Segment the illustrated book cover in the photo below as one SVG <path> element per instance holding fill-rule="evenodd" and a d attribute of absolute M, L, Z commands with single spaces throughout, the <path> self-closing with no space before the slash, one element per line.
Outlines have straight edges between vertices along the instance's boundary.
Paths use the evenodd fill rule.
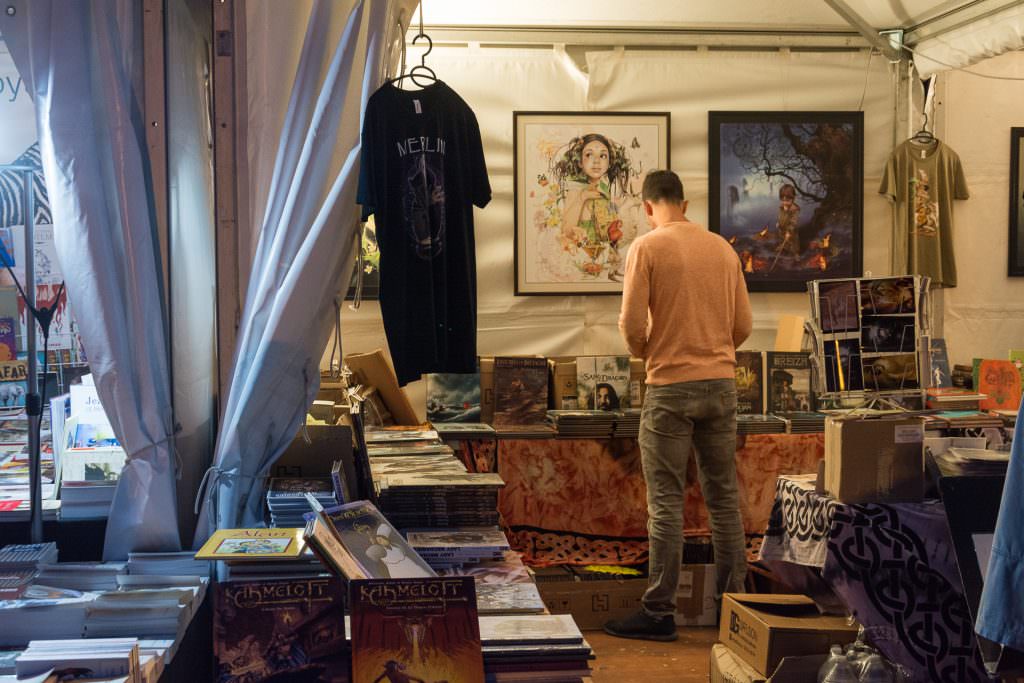
<path fill-rule="evenodd" d="M 766 352 L 768 412 L 772 413 L 789 412 L 805 412 L 814 410 L 814 395 L 811 389 L 809 355 L 801 352 Z"/>
<path fill-rule="evenodd" d="M 450 373 L 432 373 L 426 375 L 426 415 L 429 422 L 478 422 L 481 418 L 481 389 L 479 373 L 464 374 Z"/>
<path fill-rule="evenodd" d="M 352 681 L 413 681 L 459 683 L 481 683 L 485 681 L 474 582 L 471 577 L 409 579 L 382 581 L 372 580 L 352 582 L 350 586 L 352 661 Z"/>
<path fill-rule="evenodd" d="M 988 397 L 980 402 L 980 410 L 1017 410 L 1020 405 L 1022 390 L 1021 375 L 1016 365 L 1011 360 L 985 359 L 975 359 L 975 386 L 978 393 L 984 394 Z"/>
<path fill-rule="evenodd" d="M 837 281 L 823 281 L 817 284 L 818 299 L 817 303 L 821 330 L 826 333 L 855 331 L 859 329 L 859 301 L 857 280 L 839 280 Z"/>
<path fill-rule="evenodd" d="M 332 523 L 340 543 L 358 566 L 364 576 L 371 578 L 415 578 L 437 576 L 434 571 L 392 526 L 375 505 L 366 501 L 359 501 L 348 504 L 327 508 L 322 512 Z"/>
<path fill-rule="evenodd" d="M 577 404 L 580 409 L 613 411 L 630 406 L 630 363 L 629 356 L 581 356 L 576 359 L 577 379 Z"/>
<path fill-rule="evenodd" d="M 295 559 L 300 556 L 305 546 L 301 528 L 253 528 L 249 529 L 221 529 L 216 531 L 195 555 L 196 560 L 227 560 L 234 561 L 280 559 Z"/>
<path fill-rule="evenodd" d="M 930 349 L 931 371 L 929 385 L 933 388 L 950 388 L 953 386 L 947 347 L 945 339 L 939 338 L 932 338 L 930 342 Z"/>
<path fill-rule="evenodd" d="M 8 317 L 0 317 L 0 361 L 11 361 L 16 360 L 17 356 L 16 349 L 15 323 L 14 318 Z"/>
<path fill-rule="evenodd" d="M 214 583 L 213 647 L 216 667 L 215 680 L 221 683 L 255 683 L 263 681 L 316 681 L 322 683 L 346 683 L 349 679 L 344 613 L 346 596 L 344 584 L 335 577 Z"/>
<path fill-rule="evenodd" d="M 737 414 L 763 414 L 765 410 L 764 389 L 764 353 L 759 351 L 736 351 L 736 369 L 735 373 L 737 397 Z"/>
<path fill-rule="evenodd" d="M 497 357 L 494 362 L 494 377 L 495 409 L 493 423 L 496 426 L 532 425 L 545 423 L 548 399 L 548 368 L 546 359 L 529 357 Z"/>

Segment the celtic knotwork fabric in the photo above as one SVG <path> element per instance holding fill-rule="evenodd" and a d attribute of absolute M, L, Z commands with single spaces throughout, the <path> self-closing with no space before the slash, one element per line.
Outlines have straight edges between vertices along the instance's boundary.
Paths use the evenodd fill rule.
<path fill-rule="evenodd" d="M 814 474 L 806 477 L 779 477 L 776 486 L 776 496 L 759 558 L 766 561 L 784 561 L 819 568 L 824 567 L 826 558 L 833 511 L 837 504 L 833 499 L 814 494 Z"/>

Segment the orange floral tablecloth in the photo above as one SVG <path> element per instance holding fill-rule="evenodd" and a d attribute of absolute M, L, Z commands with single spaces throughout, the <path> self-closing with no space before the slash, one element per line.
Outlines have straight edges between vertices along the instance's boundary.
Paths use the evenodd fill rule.
<path fill-rule="evenodd" d="M 524 561 L 537 567 L 554 564 L 634 564 L 646 560 L 646 492 L 641 470 L 639 445 L 634 439 L 528 440 L 465 443 L 462 451 L 468 465 L 478 471 L 498 471 L 506 483 L 499 499 L 499 509 L 514 547 L 523 554 Z M 736 455 L 745 530 L 750 537 L 761 537 L 768 525 L 778 475 L 814 472 L 824 453 L 824 437 L 820 434 L 773 434 L 741 436 Z M 687 478 L 688 484 L 684 517 L 686 537 L 710 536 L 708 517 L 697 480 L 695 459 L 691 458 Z"/>

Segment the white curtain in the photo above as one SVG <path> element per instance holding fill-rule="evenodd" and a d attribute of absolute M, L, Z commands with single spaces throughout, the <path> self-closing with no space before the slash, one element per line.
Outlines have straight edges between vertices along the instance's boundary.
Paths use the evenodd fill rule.
<path fill-rule="evenodd" d="M 180 546 L 175 505 L 175 475 L 167 332 L 162 293 L 163 281 L 140 102 L 141 66 L 141 4 L 133 0 L 7 0 L 0 16 L 0 27 L 14 60 L 35 101 L 43 166 L 52 208 L 57 255 L 67 282 L 67 290 L 102 403 L 129 458 L 117 487 L 107 529 L 104 559 L 123 559 L 133 550 L 177 550 Z"/>
<path fill-rule="evenodd" d="M 215 529 L 259 525 L 263 517 L 263 477 L 294 436 L 319 386 L 319 358 L 330 334 L 334 299 L 343 290 L 355 252 L 358 217 L 355 201 L 360 147 L 361 114 L 367 98 L 382 80 L 388 43 L 404 35 L 396 23 L 404 3 L 394 0 L 314 0 L 281 136 L 240 324 L 231 384 L 214 460 L 201 494 L 203 508 L 194 543 L 201 544 Z M 343 27 L 336 41 L 330 37 L 340 18 Z"/>

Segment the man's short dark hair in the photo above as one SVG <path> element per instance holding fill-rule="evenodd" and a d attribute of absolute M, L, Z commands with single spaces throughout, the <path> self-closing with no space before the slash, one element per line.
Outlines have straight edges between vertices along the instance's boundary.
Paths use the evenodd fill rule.
<path fill-rule="evenodd" d="M 682 183 L 676 173 L 668 170 L 652 170 L 645 177 L 642 189 L 642 200 L 656 203 L 662 201 L 666 201 L 678 203 L 684 201 L 684 192 Z"/>

